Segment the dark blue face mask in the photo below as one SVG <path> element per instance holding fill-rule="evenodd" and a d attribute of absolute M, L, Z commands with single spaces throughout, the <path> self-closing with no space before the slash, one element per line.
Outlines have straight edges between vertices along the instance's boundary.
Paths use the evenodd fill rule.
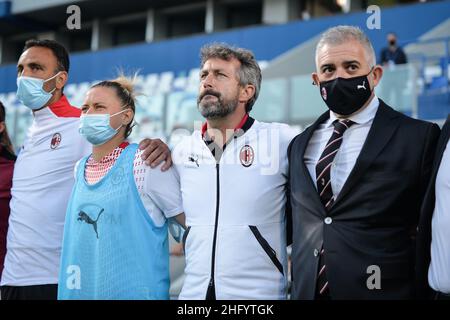
<path fill-rule="evenodd" d="M 359 110 L 368 100 L 372 93 L 367 76 L 374 70 L 373 66 L 369 73 L 366 75 L 349 78 L 343 78 L 339 77 L 328 81 L 320 82 L 320 91 L 322 98 L 330 110 L 339 115 L 347 116 L 352 114 Z"/>

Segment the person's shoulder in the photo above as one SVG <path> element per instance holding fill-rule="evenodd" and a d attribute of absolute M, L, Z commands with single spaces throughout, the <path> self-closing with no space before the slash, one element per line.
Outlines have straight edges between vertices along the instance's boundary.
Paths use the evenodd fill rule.
<path fill-rule="evenodd" d="M 402 117 L 404 122 L 407 123 L 412 126 L 420 128 L 427 129 L 431 127 L 439 127 L 436 123 L 425 120 L 413 118 L 403 114 L 401 114 Z"/>
<path fill-rule="evenodd" d="M 179 140 L 173 148 L 172 152 L 180 152 L 187 148 L 189 146 L 194 142 L 198 140 L 199 140 L 199 136 L 201 136 L 201 134 L 198 130 L 194 130 L 190 135 L 186 135 L 180 138 Z"/>
<path fill-rule="evenodd" d="M 297 137 L 301 134 L 300 132 L 301 130 L 297 128 L 284 123 L 272 122 L 271 123 L 265 122 L 258 122 L 259 128 L 266 130 L 275 130 L 278 134 L 281 148 L 288 151 L 284 154 L 289 156 L 292 146 Z"/>
<path fill-rule="evenodd" d="M 401 128 L 411 130 L 411 131 L 422 132 L 431 130 L 436 131 L 440 131 L 439 126 L 435 123 L 420 119 L 413 118 L 403 113 L 396 110 L 382 101 L 380 101 L 380 107 L 382 104 L 387 112 L 388 112 L 394 117 L 398 118 L 398 121 L 400 121 Z"/>
<path fill-rule="evenodd" d="M 281 139 L 283 140 L 287 140 L 290 142 L 295 136 L 299 134 L 300 131 L 295 127 L 289 125 L 285 123 L 273 122 L 263 122 L 255 121 L 255 129 L 258 130 L 273 130 L 279 133 Z"/>
<path fill-rule="evenodd" d="M 141 178 L 142 179 L 146 180 L 150 178 L 160 178 L 162 177 L 160 176 L 171 171 L 172 167 L 168 170 L 166 171 L 162 171 L 161 168 L 164 164 L 164 163 L 159 164 L 158 166 L 153 168 L 146 164 L 144 160 L 141 157 L 144 151 L 138 148 L 137 148 L 134 155 L 133 166 L 134 175 Z M 154 181 L 158 181 L 158 179 L 154 180 Z"/>
<path fill-rule="evenodd" d="M 414 118 L 401 112 L 396 110 L 392 107 L 386 104 L 383 105 L 386 105 L 384 106 L 389 108 L 389 112 L 393 115 L 399 118 L 400 121 L 405 124 L 412 125 L 410 126 L 427 127 L 433 125 L 433 123 L 425 120 Z"/>
<path fill-rule="evenodd" d="M 443 125 L 443 129 L 444 128 L 450 127 L 450 114 Z"/>
<path fill-rule="evenodd" d="M 262 128 L 281 129 L 287 129 L 291 127 L 289 125 L 285 123 L 275 122 L 264 122 L 256 120 L 255 119 L 254 125 L 255 123 L 255 128 L 261 129 Z"/>
<path fill-rule="evenodd" d="M 299 142 L 303 139 L 307 137 L 308 132 L 314 124 L 315 123 L 309 123 L 304 129 L 299 131 L 297 135 L 292 139 L 292 144 L 294 141 L 298 143 Z"/>
<path fill-rule="evenodd" d="M 134 155 L 134 159 L 133 161 L 134 165 L 134 169 L 137 170 L 141 169 L 145 170 L 147 166 L 146 165 L 144 161 L 141 157 L 144 151 L 139 148 L 137 148 Z"/>
<path fill-rule="evenodd" d="M 10 162 L 15 162 L 17 158 L 17 156 L 5 147 L 1 145 L 0 146 L 0 158 L 3 158 L 5 161 Z"/>
<path fill-rule="evenodd" d="M 315 123 L 311 123 L 293 138 L 290 143 L 288 147 L 288 155 L 290 155 L 292 149 L 297 147 L 302 144 L 305 143 L 308 138 L 309 133 L 308 133 L 311 129 L 311 128 L 314 124 Z"/>
<path fill-rule="evenodd" d="M 173 148 L 171 153 L 173 162 L 175 166 L 177 166 L 182 163 L 184 158 L 185 160 L 187 154 L 191 153 L 194 148 L 199 142 L 203 143 L 200 131 L 196 130 L 190 135 L 183 136 Z"/>

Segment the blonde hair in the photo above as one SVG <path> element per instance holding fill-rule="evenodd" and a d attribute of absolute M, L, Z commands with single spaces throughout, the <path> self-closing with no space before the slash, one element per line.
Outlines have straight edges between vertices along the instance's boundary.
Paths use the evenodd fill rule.
<path fill-rule="evenodd" d="M 128 108 L 132 109 L 133 113 L 133 118 L 131 122 L 127 126 L 125 132 L 125 139 L 132 133 L 132 129 L 135 125 L 134 117 L 135 111 L 136 97 L 140 94 L 136 94 L 135 87 L 136 79 L 138 74 L 134 74 L 132 77 L 128 77 L 121 73 L 118 77 L 112 80 L 107 80 L 97 83 L 90 88 L 101 87 L 105 87 L 113 89 L 116 93 L 117 97 L 121 100 L 123 106 L 125 106 L 125 109 Z"/>

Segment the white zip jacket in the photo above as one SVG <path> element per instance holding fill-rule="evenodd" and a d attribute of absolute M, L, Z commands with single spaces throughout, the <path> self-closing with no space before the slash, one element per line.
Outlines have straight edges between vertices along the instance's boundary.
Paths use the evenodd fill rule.
<path fill-rule="evenodd" d="M 173 152 L 174 163 L 179 173 L 184 207 L 188 229 L 185 235 L 185 249 L 186 257 L 185 280 L 179 299 L 285 299 L 287 291 L 287 263 L 285 222 L 286 186 L 288 169 L 287 148 L 296 132 L 287 125 L 274 123 L 262 123 L 249 118 L 243 128 L 250 127 L 244 134 L 234 138 L 228 143 L 218 163 L 202 137 L 202 133 L 197 130 L 190 136 L 184 138 L 175 148 Z"/>

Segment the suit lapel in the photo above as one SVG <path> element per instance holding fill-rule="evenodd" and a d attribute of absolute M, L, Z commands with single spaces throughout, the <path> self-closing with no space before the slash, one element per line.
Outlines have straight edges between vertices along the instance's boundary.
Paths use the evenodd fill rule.
<path fill-rule="evenodd" d="M 329 118 L 329 110 L 320 116 L 310 127 L 306 129 L 305 134 L 305 138 L 303 138 L 299 147 L 298 159 L 297 159 L 300 166 L 299 171 L 303 174 L 305 183 L 306 183 L 305 188 L 310 195 L 310 198 L 314 203 L 318 210 L 322 211 L 323 215 L 326 215 L 325 207 L 323 206 L 316 188 L 315 182 L 312 178 L 305 164 L 304 159 L 305 152 L 311 138 L 313 134 L 319 125 L 324 122 Z"/>
<path fill-rule="evenodd" d="M 330 210 L 332 211 L 339 203 L 358 182 L 367 169 L 389 141 L 400 123 L 397 120 L 398 115 L 380 99 L 380 104 L 365 142 L 358 157 L 354 167 L 344 185 L 336 200 Z"/>

